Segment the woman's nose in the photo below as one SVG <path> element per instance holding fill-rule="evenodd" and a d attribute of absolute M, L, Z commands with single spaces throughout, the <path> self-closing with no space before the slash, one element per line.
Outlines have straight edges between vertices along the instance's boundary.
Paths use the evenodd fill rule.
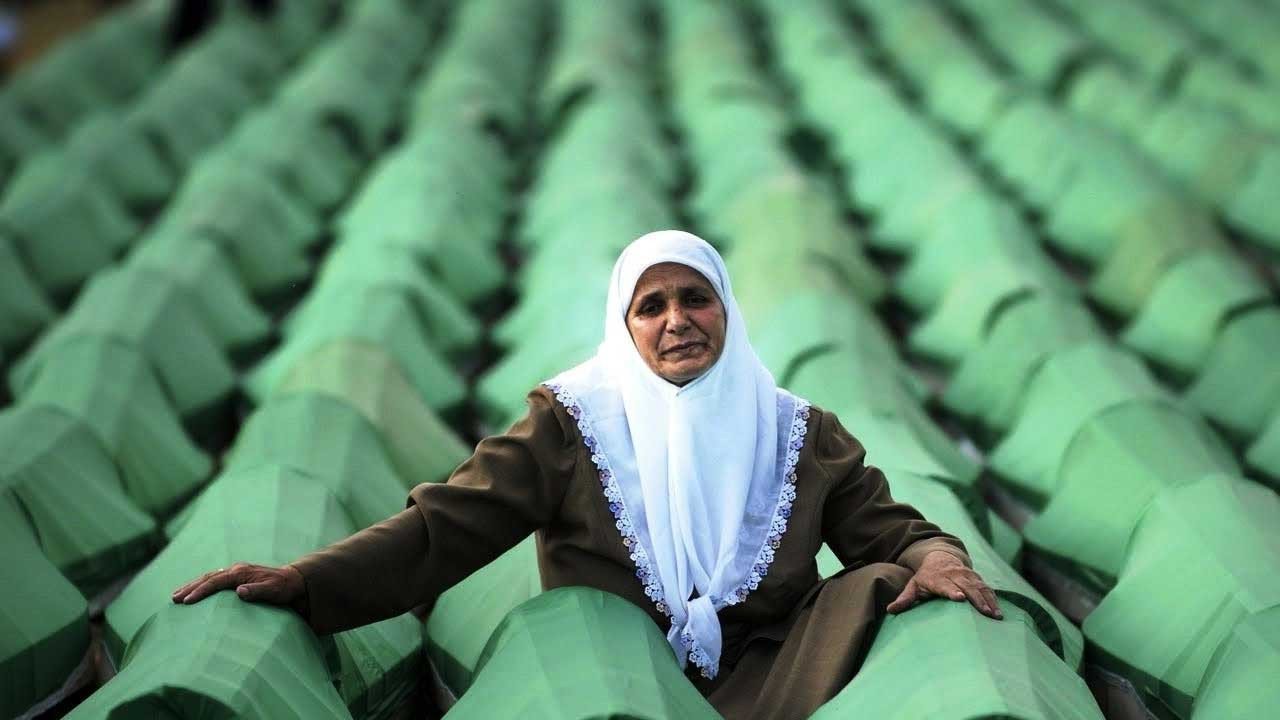
<path fill-rule="evenodd" d="M 674 333 L 681 333 L 689 327 L 689 319 L 682 309 L 677 306 L 669 309 L 667 319 L 667 331 Z"/>

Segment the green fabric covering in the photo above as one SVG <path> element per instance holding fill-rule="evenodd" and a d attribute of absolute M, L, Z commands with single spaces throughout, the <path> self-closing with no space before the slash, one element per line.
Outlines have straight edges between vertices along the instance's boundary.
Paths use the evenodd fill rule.
<path fill-rule="evenodd" d="M 171 591 L 207 571 L 241 562 L 278 566 L 292 561 L 304 554 L 344 538 L 354 530 L 347 512 L 321 479 L 297 469 L 276 465 L 259 465 L 249 469 L 220 475 L 200 498 L 186 525 L 106 609 L 104 634 L 108 649 L 116 659 L 150 618 L 171 604 Z M 184 641 L 175 648 L 186 653 L 196 646 Z M 232 592 L 219 594 L 239 603 Z M 207 600 L 193 607 L 203 607 Z"/>
<path fill-rule="evenodd" d="M 1003 601 L 1004 606 L 1012 604 L 1026 613 L 1035 624 L 1036 632 L 1040 639 L 1074 671 L 1079 671 L 1085 646 L 1080 631 L 1047 600 L 1002 559 L 996 550 L 986 541 L 982 532 L 972 519 L 969 512 L 945 486 L 925 477 L 903 472 L 889 472 L 887 476 L 894 499 L 911 505 L 929 520 L 962 540 L 973 562 L 974 568 Z"/>
<path fill-rule="evenodd" d="M 1194 34 L 1167 13 L 1156 7 L 1140 4 L 1121 3 L 1098 5 L 1090 0 L 1063 0 L 1061 6 L 1104 46 L 1138 68 L 1146 75 L 1158 78 L 1173 70 L 1176 63 L 1194 55 L 1201 47 Z"/>
<path fill-rule="evenodd" d="M 1280 206 L 1274 200 L 1274 189 L 1280 181 L 1280 149 L 1273 146 L 1259 156 L 1251 176 L 1236 192 L 1227 207 L 1227 216 L 1231 222 L 1272 249 L 1280 249 Z"/>
<path fill-rule="evenodd" d="M 91 427 L 119 469 L 125 491 L 140 508 L 156 516 L 164 515 L 195 492 L 212 470 L 212 461 L 189 439 L 145 358 L 132 345 L 107 338 L 81 336 L 70 340 L 47 359 L 31 387 L 23 395 L 23 406 L 49 406 L 59 408 Z"/>
<path fill-rule="evenodd" d="M 169 596 L 172 590 L 207 568 L 225 567 L 238 561 L 281 566 L 310 551 L 343 538 L 355 529 L 339 499 L 326 487 L 327 480 L 290 467 L 259 464 L 246 470 L 230 471 L 220 477 L 201 498 L 186 525 L 169 546 L 137 576 L 106 612 L 108 649 L 117 656 L 126 643 L 125 670 L 147 636 L 148 618 L 163 618 L 174 613 Z M 377 718 L 399 703 L 418 678 L 421 649 L 419 625 L 411 616 L 403 616 L 338 634 L 322 641 L 331 660 L 343 702 L 353 711 Z M 260 608 L 224 592 L 193 606 L 179 607 L 178 612 L 207 607 Z M 290 619 L 289 635 L 314 638 L 291 611 L 270 609 Z M 176 676 L 186 682 L 198 682 L 202 672 L 182 662 L 183 671 Z M 170 646 L 181 655 L 201 645 L 190 640 Z M 262 620 L 252 621 L 242 613 L 256 611 L 237 611 L 237 621 L 252 629 Z M 330 685 L 327 671 L 322 682 L 307 682 L 314 693 Z M 264 669 L 252 658 L 240 658 L 240 662 L 258 672 Z"/>
<path fill-rule="evenodd" d="M 1135 399 L 1173 399 L 1156 382 L 1141 361 L 1115 346 L 1103 341 L 1093 341 L 1060 350 L 1047 358 L 1028 383 L 1024 403 L 1015 423 L 989 456 L 990 466 L 1021 495 L 1039 507 L 1054 493 L 1062 460 L 1077 431 L 1090 419 L 1108 407 Z"/>
<path fill-rule="evenodd" d="M 50 135 L 60 137 L 71 131 L 77 120 L 94 110 L 112 104 L 108 89 L 95 79 L 77 42 L 60 43 L 48 53 L 16 75 L 7 89 L 21 104 L 37 125 Z"/>
<path fill-rule="evenodd" d="M 1071 83 L 1067 104 L 1069 108 L 1089 118 L 1093 119 L 1130 136 L 1140 133 L 1160 100 L 1155 96 L 1149 82 L 1133 73 L 1122 65 L 1097 63 L 1087 66 L 1080 70 Z"/>
<path fill-rule="evenodd" d="M 1197 693 L 1191 716 L 1194 720 L 1228 720 L 1233 718 L 1263 716 L 1280 701 L 1280 686 L 1273 681 L 1280 668 L 1280 610 L 1271 608 L 1245 617 L 1232 628 L 1231 632 L 1219 646 L 1209 664 Z"/>
<path fill-rule="evenodd" d="M 1274 486 L 1280 487 L 1280 412 L 1276 412 L 1270 419 L 1265 427 L 1248 447 L 1245 457 L 1250 469 L 1258 472 L 1250 474 L 1265 480 Z"/>
<path fill-rule="evenodd" d="M 406 486 L 443 481 L 471 454 L 471 449 L 424 402 L 414 390 L 394 359 L 382 349 L 365 343 L 339 341 L 322 346 L 302 359 L 281 382 L 276 397 L 283 398 L 295 393 L 322 393 L 339 398 L 363 415 L 377 430 L 390 461 Z"/>
<path fill-rule="evenodd" d="M 505 211 L 505 197 L 501 190 L 500 177 L 482 175 L 471 163 L 480 163 L 480 167 L 494 167 L 494 160 L 485 156 L 493 151 L 462 130 L 453 133 L 459 145 L 451 149 L 445 147 L 447 125 L 439 132 L 427 132 L 381 161 L 336 222 L 341 242 L 407 249 L 438 276 L 454 294 L 469 304 L 498 290 L 505 283 L 505 270 L 494 247 Z M 458 192 L 441 193 L 434 190 L 442 183 L 460 187 Z"/>
<path fill-rule="evenodd" d="M 770 178 L 757 179 L 728 209 L 718 222 L 733 245 L 725 260 L 738 287 L 764 286 L 763 277 L 786 286 L 789 281 L 799 286 L 819 273 L 830 274 L 838 284 L 865 302 L 873 303 L 885 294 L 885 282 L 879 272 L 858 250 L 860 242 L 851 226 L 847 224 L 826 187 L 808 180 L 802 175 L 793 173 Z"/>
<path fill-rule="evenodd" d="M 1147 123 L 1139 129 L 1137 140 L 1173 175 L 1184 181 L 1197 196 L 1216 206 L 1230 201 L 1252 173 L 1258 156 L 1274 144 L 1273 136 L 1253 129 L 1232 113 L 1195 103 L 1172 101 L 1165 104 L 1149 116 Z"/>
<path fill-rule="evenodd" d="M 1072 286 L 1041 249 L 1032 231 L 1010 205 L 993 198 L 988 200 L 963 203 L 968 209 L 933 227 L 914 249 L 909 261 L 895 279 L 895 293 L 916 310 L 926 310 L 934 307 L 945 298 L 947 292 L 971 273 L 1000 262 L 1023 270 L 1025 275 L 1039 278 L 1057 289 L 1067 290 Z"/>
<path fill-rule="evenodd" d="M 376 429 L 354 409 L 338 398 L 316 393 L 303 393 L 273 399 L 259 409 L 246 421 L 225 461 L 226 472 L 233 472 L 261 465 L 282 465 L 303 471 L 334 493 L 358 527 L 368 527 L 395 514 L 405 506 L 405 484 L 386 460 Z"/>
<path fill-rule="evenodd" d="M 999 515 L 992 510 L 988 510 L 989 541 L 996 552 L 1007 564 L 1016 569 L 1020 569 L 1024 543 L 1022 535 Z"/>
<path fill-rule="evenodd" d="M 432 663 L 451 692 L 460 697 L 471 686 L 479 659 L 494 631 L 511 611 L 543 590 L 537 563 L 535 538 L 531 535 L 523 541 L 442 595 L 435 604 L 424 628 L 424 644 Z"/>
<path fill-rule="evenodd" d="M 271 176 L 290 193 L 299 197 L 314 211 L 329 211 L 346 196 L 361 168 L 360 159 L 354 148 L 348 146 L 341 135 L 312 117 L 308 117 L 298 111 L 272 106 L 253 113 L 238 124 L 233 134 L 213 152 L 217 154 L 224 153 Z"/>
<path fill-rule="evenodd" d="M 1251 439 L 1259 434 L 1280 405 L 1280 363 L 1275 362 L 1280 353 L 1280 308 L 1270 305 L 1237 316 L 1229 321 L 1220 331 L 1199 376 L 1187 392 L 1187 399 L 1208 417 L 1236 435 Z"/>
<path fill-rule="evenodd" d="M 21 173 L 10 181 L 0 202 L 0 232 L 9 238 L 24 259 L 32 276 L 47 292 L 56 297 L 69 295 L 92 274 L 107 265 L 133 242 L 138 227 L 106 186 L 96 183 L 85 167 L 66 171 L 53 155 L 44 154 L 26 164 Z"/>
<path fill-rule="evenodd" d="M 343 700 L 353 717 L 371 719 L 404 716 L 398 712 L 423 681 L 425 669 L 422 652 L 421 623 L 411 614 L 407 613 L 391 619 L 331 636 L 336 648 L 338 665 L 334 681 Z"/>
<path fill-rule="evenodd" d="M 263 403 L 275 392 L 284 378 L 298 363 L 325 344 L 335 341 L 364 341 L 382 348 L 395 358 L 419 395 L 435 410 L 449 410 L 461 404 L 466 397 L 466 386 L 437 348 L 426 338 L 410 301 L 401 294 L 384 289 L 359 294 L 348 303 L 333 305 L 330 314 L 296 330 L 281 347 L 256 367 L 246 380 L 245 388 L 256 402 Z"/>
<path fill-rule="evenodd" d="M 1143 216 L 1140 222 L 1124 232 L 1090 282 L 1088 292 L 1105 307 L 1123 317 L 1133 316 L 1144 306 L 1165 275 L 1179 263 L 1204 252 L 1230 252 L 1207 213 L 1180 211 L 1152 213 Z"/>
<path fill-rule="evenodd" d="M 892 337 L 870 310 L 849 296 L 826 291 L 824 287 L 793 286 L 786 293 L 780 288 L 770 290 L 736 285 L 735 290 L 756 353 L 779 381 L 785 384 L 801 364 L 816 353 L 840 349 L 850 361 L 849 374 L 855 382 L 864 378 L 887 376 L 896 377 L 903 386 L 912 387 L 913 382 L 897 353 Z"/>
<path fill-rule="evenodd" d="M 184 61 L 170 65 L 168 70 L 129 111 L 125 121 L 145 135 L 172 167 L 184 171 L 194 165 L 199 156 L 223 138 L 233 125 L 238 116 L 254 102 L 252 90 L 239 79 L 232 76 L 224 69 L 200 61 L 189 54 Z"/>
<path fill-rule="evenodd" d="M 1027 384 L 1036 368 L 1054 352 L 1101 336 L 1101 332 L 1088 312 L 1080 305 L 1053 295 L 1038 293 L 1008 301 L 992 318 L 981 345 L 963 359 L 941 399 L 943 404 L 958 414 L 979 419 L 986 425 L 996 428 L 1008 428 L 1015 419 Z"/>
<path fill-rule="evenodd" d="M 0 235 L 0 349 L 13 349 L 21 346 L 54 320 L 56 312 L 42 288 L 37 284 L 8 239 Z"/>
<path fill-rule="evenodd" d="M 898 385 L 881 370 L 873 373 L 859 372 L 861 362 L 851 348 L 816 355 L 805 360 L 785 387 L 838 416 L 843 424 L 867 449 L 869 462 L 883 468 L 890 467 L 933 477 L 954 486 L 976 509 L 982 505 L 975 486 L 980 470 L 978 464 L 961 453 L 959 449 L 916 403 L 905 386 Z"/>
<path fill-rule="evenodd" d="M 539 344 L 525 345 L 506 355 L 479 379 L 476 389 L 477 400 L 484 419 L 492 429 L 506 428 L 525 414 L 525 398 L 538 384 L 553 377 L 559 373 L 589 359 L 595 354 L 599 341 L 598 337 L 593 340 L 589 339 L 558 340 L 556 344 Z"/>
<path fill-rule="evenodd" d="M 239 717 L 266 720 L 280 718 L 351 718 L 329 677 L 322 645 L 297 615 L 286 609 L 243 602 L 230 593 L 221 593 L 192 606 L 170 605 L 165 588 L 156 587 L 157 597 L 164 603 L 154 608 L 154 617 L 137 632 L 118 675 L 74 709 L 67 718 L 118 718 L 126 720 L 162 717 Z"/>
<path fill-rule="evenodd" d="M 151 551 L 156 532 L 156 523 L 127 496 L 112 459 L 88 425 L 53 407 L 19 407 L 0 413 L 0 501 L 22 509 L 22 527 L 29 522 L 45 556 L 67 579 L 91 593 L 144 562 Z M 6 557 L 13 548 L 6 544 Z"/>
<path fill-rule="evenodd" d="M 1048 90 L 1061 72 L 1074 61 L 1088 54 L 1092 49 L 1089 40 L 1073 26 L 1034 2 L 1008 2 L 1004 0 L 962 0 L 958 4 L 980 21 L 982 38 L 994 45 L 1002 57 L 1014 67 L 1019 75 L 1044 90 Z"/>
<path fill-rule="evenodd" d="M 1203 252 L 1191 255 L 1169 268 L 1152 291 L 1146 304 L 1123 333 L 1123 341 L 1145 355 L 1167 366 L 1188 374 L 1200 369 L 1206 360 L 1219 330 L 1233 311 L 1264 300 L 1270 295 L 1267 287 L 1250 267 L 1231 253 Z"/>
<path fill-rule="evenodd" d="M 1212 233 L 1211 219 L 1204 208 L 1189 202 L 1184 190 L 1156 168 L 1135 149 L 1108 134 L 1093 151 L 1070 156 L 1063 193 L 1040 206 L 1048 212 L 1047 227 L 1050 240 L 1061 250 L 1090 264 L 1119 268 L 1103 275 L 1115 288 L 1095 278 L 1092 284 L 1103 299 L 1112 299 L 1101 291 L 1108 290 L 1118 296 L 1123 291 L 1146 287 L 1159 276 L 1151 277 L 1172 254 L 1202 241 L 1201 234 Z M 1126 284 L 1123 269 L 1132 267 L 1145 271 Z M 1162 243 L 1165 233 L 1169 235 L 1168 244 Z"/>
<path fill-rule="evenodd" d="M 415 263 L 412 254 L 402 247 L 341 244 L 327 257 L 314 289 L 303 303 L 284 322 L 285 333 L 291 332 L 296 326 L 309 324 L 308 315 L 324 317 L 330 313 L 325 306 L 340 302 L 350 302 L 351 295 L 373 289 L 386 289 L 404 294 L 413 302 L 422 327 L 433 343 L 449 353 L 465 351 L 478 344 L 482 334 L 482 324 L 451 294 L 442 288 L 440 282 Z"/>
<path fill-rule="evenodd" d="M 1038 639 L 1035 623 L 1022 609 L 1006 605 L 1001 622 L 983 617 L 966 604 L 935 600 L 884 620 L 864 662 L 852 681 L 833 699 L 814 713 L 813 718 L 826 719 L 860 716 L 908 720 L 955 718 L 1084 719 L 1100 720 L 1102 716 L 1085 683 Z"/>
<path fill-rule="evenodd" d="M 451 718 L 519 717 L 524 718 L 715 718 L 715 711 L 683 675 L 663 634 L 643 610 L 616 596 L 589 588 L 562 588 L 538 595 L 517 608 L 498 626 L 478 662 L 476 679 L 471 689 L 448 713 Z"/>
<path fill-rule="evenodd" d="M 173 168 L 168 165 L 155 146 L 149 142 L 139 128 L 114 115 L 99 113 L 81 123 L 67 142 L 65 150 L 58 158 L 65 168 L 87 168 L 92 176 L 107 187 L 123 206 L 135 212 L 152 210 L 162 204 L 174 189 L 177 180 Z"/>
<path fill-rule="evenodd" d="M 1198 418 L 1179 405 L 1166 400 L 1136 399 L 1112 406 L 1096 414 L 1077 430 L 1060 461 L 1054 494 L 1042 513 L 1031 519 L 1022 530 L 1028 543 L 1071 564 L 1071 569 L 1098 587 L 1110 587 L 1122 568 L 1126 544 L 1148 503 L 1161 489 L 1183 485 L 1213 473 L 1239 474 L 1239 469 L 1229 449 Z"/>
<path fill-rule="evenodd" d="M 922 320 L 911 332 L 907 344 L 915 353 L 930 357 L 949 365 L 955 364 L 978 348 L 993 316 L 1006 301 L 1019 294 L 1038 291 L 1057 294 L 1070 303 L 1073 294 L 1063 276 L 1057 276 L 1057 281 L 1044 277 L 1032 267 L 1005 259 L 998 258 L 970 268 L 950 286 L 932 313 Z"/>
<path fill-rule="evenodd" d="M 23 512 L 7 497 L 0 497 L 0 547 L 4 548 L 5 560 L 0 565 L 0 580 L 6 589 L 0 604 L 0 713 L 7 717 L 17 717 L 37 702 L 59 689 L 76 668 L 91 646 L 86 599 L 46 558 L 23 519 Z"/>
<path fill-rule="evenodd" d="M 112 338 L 133 346 L 147 359 L 164 387 L 177 412 L 187 419 L 226 401 L 235 389 L 235 373 L 217 343 L 200 321 L 199 313 L 182 289 L 174 283 L 159 282 L 157 277 L 111 270 L 96 275 L 79 296 L 72 310 L 11 370 L 10 381 L 16 396 L 23 396 L 55 354 L 66 351 L 67 344 L 81 337 Z"/>
<path fill-rule="evenodd" d="M 454 115 L 477 126 L 493 125 L 511 133 L 524 125 L 525 104 L 524 91 L 530 83 L 539 32 L 545 28 L 539 0 L 476 0 L 455 9 L 451 32 L 444 38 L 444 46 L 434 60 L 432 70 L 423 74 L 423 79 L 413 91 L 409 110 L 411 125 L 415 128 L 444 114 Z"/>
<path fill-rule="evenodd" d="M 1190 717 L 1194 697 L 1215 652 L 1229 637 L 1235 624 L 1251 614 L 1280 610 L 1280 500 L 1270 489 L 1241 478 L 1214 475 L 1162 491 L 1153 500 L 1135 530 L 1118 584 L 1084 621 L 1084 634 L 1143 691 L 1181 717 Z M 1271 635 L 1273 645 L 1280 635 Z"/>
<path fill-rule="evenodd" d="M 231 155 L 216 154 L 205 157 L 187 176 L 181 191 L 167 210 L 164 221 L 179 228 L 216 235 L 231 243 L 252 247 L 276 243 L 301 253 L 321 241 L 321 226 L 315 213 L 300 200 L 286 191 L 278 180 L 246 166 Z"/>
<path fill-rule="evenodd" d="M 305 282 L 311 273 L 311 261 L 298 249 L 277 243 L 253 245 L 241 242 L 235 237 L 215 232 L 210 228 L 185 227 L 179 222 L 158 225 L 139 243 L 138 252 L 153 253 L 157 255 L 180 256 L 195 244 L 208 244 L 214 246 L 230 262 L 238 281 L 253 295 L 269 296 L 274 293 L 285 293 Z M 197 255 L 201 250 L 192 250 Z"/>
<path fill-rule="evenodd" d="M 172 240 L 142 242 L 130 253 L 125 267 L 135 272 L 160 274 L 168 282 L 176 283 L 189 296 L 205 327 L 224 349 L 234 358 L 252 354 L 267 343 L 272 333 L 272 320 L 254 304 L 228 256 L 214 243 L 195 235 L 185 239 L 175 235 Z"/>
<path fill-rule="evenodd" d="M 26 113 L 12 93 L 0 93 L 0 178 L 6 178 L 22 160 L 35 154 L 46 148 L 52 141 L 45 134 L 48 129 L 36 126 Z"/>

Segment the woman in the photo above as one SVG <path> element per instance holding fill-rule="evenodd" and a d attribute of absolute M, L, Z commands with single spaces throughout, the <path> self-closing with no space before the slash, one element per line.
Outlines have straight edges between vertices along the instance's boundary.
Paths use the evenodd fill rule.
<path fill-rule="evenodd" d="M 882 611 L 901 612 L 932 596 L 969 602 L 986 615 L 1000 618 L 997 599 L 973 570 L 961 543 L 890 497 L 883 473 L 864 463 L 864 450 L 835 417 L 778 388 L 751 348 L 723 262 L 711 245 L 688 233 L 666 230 L 641 237 L 624 250 L 614 267 L 608 298 L 605 337 L 595 357 L 529 393 L 530 412 L 505 434 L 485 439 L 444 485 L 423 484 L 411 491 L 408 510 L 283 568 L 241 565 L 207 574 L 175 591 L 173 601 L 189 603 L 231 587 L 245 600 L 292 605 L 322 634 L 391 617 L 428 602 L 536 530 L 541 574 L 546 589 L 579 584 L 612 592 L 644 608 L 665 632 L 677 659 L 716 708 L 728 717 L 796 717 L 809 715 L 851 679 Z M 840 574 L 820 582 L 814 558 L 824 540 L 847 567 Z"/>

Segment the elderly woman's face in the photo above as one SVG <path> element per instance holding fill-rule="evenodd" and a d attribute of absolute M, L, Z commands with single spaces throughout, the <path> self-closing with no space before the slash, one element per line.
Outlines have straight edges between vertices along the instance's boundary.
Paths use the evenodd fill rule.
<path fill-rule="evenodd" d="M 725 310 L 716 292 L 704 276 L 690 267 L 675 263 L 661 263 L 650 267 L 638 279 L 626 317 L 628 327 L 637 350 L 651 370 L 673 384 L 682 385 L 698 377 L 714 364 L 723 350 L 726 327 Z"/>

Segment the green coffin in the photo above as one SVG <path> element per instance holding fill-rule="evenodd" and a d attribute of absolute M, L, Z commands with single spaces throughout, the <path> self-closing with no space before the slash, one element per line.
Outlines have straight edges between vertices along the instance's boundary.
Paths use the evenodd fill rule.
<path fill-rule="evenodd" d="M 1273 146 L 1267 152 L 1261 153 L 1252 175 L 1233 197 L 1227 209 L 1227 215 L 1232 224 L 1241 228 L 1249 235 L 1263 242 L 1271 249 L 1280 249 L 1280 207 L 1274 201 L 1274 189 L 1280 181 L 1280 150 Z"/>
<path fill-rule="evenodd" d="M 1204 366 L 1219 331 L 1234 311 L 1265 300 L 1269 295 L 1268 289 L 1250 266 L 1232 254 L 1221 252 L 1204 252 L 1191 255 L 1169 269 L 1156 285 L 1143 307 L 1123 333 L 1123 341 L 1146 356 L 1183 373 L 1190 374 Z"/>
<path fill-rule="evenodd" d="M 322 645 L 295 613 L 285 609 L 243 602 L 231 593 L 221 593 L 189 607 L 170 604 L 165 587 L 156 589 L 162 603 L 153 608 L 154 616 L 139 629 L 123 659 L 119 674 L 76 707 L 67 718 L 147 719 L 161 717 L 230 717 L 272 720 L 279 718 L 351 718 L 350 713 L 333 685 Z"/>
<path fill-rule="evenodd" d="M 21 346 L 54 320 L 56 311 L 44 291 L 24 265 L 10 241 L 0 235 L 0 349 L 14 349 Z"/>
<path fill-rule="evenodd" d="M 96 275 L 79 296 L 71 312 L 48 333 L 44 335 L 10 373 L 10 383 L 18 397 L 24 396 L 56 355 L 67 352 L 70 343 L 86 337 L 116 340 L 130 345 L 146 358 L 179 414 L 189 420 L 229 399 L 236 386 L 235 371 L 212 335 L 202 322 L 196 306 L 179 285 L 141 274 L 114 270 Z"/>
<path fill-rule="evenodd" d="M 424 642 L 428 656 L 447 687 L 458 697 L 467 691 L 474 679 L 477 664 L 494 631 L 511 611 L 543 590 L 537 562 L 535 539 L 532 535 L 439 597 L 424 627 Z"/>
<path fill-rule="evenodd" d="M 277 465 L 260 465 L 247 470 L 220 475 L 200 498 L 184 527 L 106 609 L 105 639 L 109 650 L 117 659 L 150 617 L 172 604 L 172 591 L 205 572 L 243 562 L 280 566 L 309 552 L 347 537 L 354 529 L 347 511 L 321 479 L 299 470 Z M 219 595 L 241 603 L 230 591 Z M 178 647 L 189 652 L 193 645 L 182 644 Z"/>
<path fill-rule="evenodd" d="M 1011 428 L 989 456 L 990 466 L 1022 495 L 1040 506 L 1054 493 L 1058 470 L 1068 447 L 1079 429 L 1092 417 L 1113 405 L 1139 398 L 1158 399 L 1170 396 L 1158 385 L 1140 360 L 1115 346 L 1103 341 L 1092 341 L 1061 350 L 1048 357 L 1029 381 L 1021 411 Z"/>
<path fill-rule="evenodd" d="M 24 166 L 22 172 L 7 183 L 0 207 L 0 233 L 9 238 L 26 262 L 32 277 L 43 289 L 56 298 L 67 296 L 94 273 L 106 266 L 134 241 L 139 227 L 116 197 L 83 167 L 67 172 L 52 155 L 42 155 Z"/>
<path fill-rule="evenodd" d="M 84 167 L 126 207 L 138 213 L 157 209 L 174 190 L 177 182 L 173 168 L 168 165 L 154 144 L 150 143 L 140 129 L 117 116 L 106 113 L 100 113 L 83 122 L 69 139 L 60 159 L 66 168 Z"/>
<path fill-rule="evenodd" d="M 91 428 L 118 468 L 125 491 L 142 510 L 159 517 L 193 494 L 207 478 L 214 464 L 187 435 L 145 358 L 132 345 L 111 339 L 82 336 L 68 340 L 59 352 L 51 354 L 30 388 L 23 394 L 23 406 L 47 406 L 62 410 Z"/>
<path fill-rule="evenodd" d="M 250 355 L 261 348 L 269 341 L 272 331 L 272 320 L 254 304 L 229 257 L 215 243 L 196 235 L 188 237 L 175 237 L 170 241 L 143 241 L 130 253 L 126 265 L 131 270 L 160 274 L 166 281 L 176 283 L 190 298 L 204 325 L 224 349 L 234 358 Z"/>
<path fill-rule="evenodd" d="M 990 322 L 1006 303 L 1015 302 L 1019 295 L 1037 292 L 1058 294 L 1066 301 L 1072 301 L 1073 291 L 1065 286 L 1070 282 L 1060 275 L 1051 279 L 1035 268 L 1010 259 L 994 258 L 988 262 L 971 267 L 950 286 L 932 312 L 911 331 L 907 345 L 916 353 L 933 358 L 948 365 L 953 365 L 977 349 L 981 344 Z"/>
<path fill-rule="evenodd" d="M 401 294 L 384 289 L 358 294 L 345 304 L 334 304 L 327 316 L 313 316 L 313 321 L 295 330 L 282 346 L 256 367 L 246 379 L 245 388 L 257 403 L 265 402 L 277 389 L 285 377 L 309 355 L 328 343 L 336 341 L 363 341 L 379 347 L 395 358 L 419 395 L 436 411 L 458 407 L 466 397 L 466 385 L 444 358 L 441 350 L 427 338 L 411 302 Z"/>
<path fill-rule="evenodd" d="M 1211 474 L 1188 484 L 1164 490 L 1153 499 L 1135 530 L 1118 583 L 1083 623 L 1084 635 L 1101 650 L 1100 658 L 1118 666 L 1141 690 L 1180 717 L 1191 717 L 1192 704 L 1216 650 L 1230 639 L 1234 626 L 1251 615 L 1280 611 L 1280 499 L 1270 489 L 1239 477 Z M 1255 621 L 1254 628 L 1271 630 L 1257 639 L 1276 643 L 1276 622 Z M 1241 695 L 1238 701 L 1247 704 L 1250 699 Z"/>
<path fill-rule="evenodd" d="M 1280 411 L 1273 415 L 1264 429 L 1248 447 L 1246 453 L 1245 458 L 1251 470 L 1257 471 L 1257 476 L 1276 486 L 1280 486 Z"/>
<path fill-rule="evenodd" d="M 1184 485 L 1212 473 L 1239 474 L 1238 466 L 1229 449 L 1194 415 L 1178 404 L 1161 399 L 1134 399 L 1100 411 L 1078 429 L 1068 445 L 1059 464 L 1054 494 L 1042 513 L 1030 520 L 1022 531 L 1030 544 L 1071 564 L 1070 569 L 1101 588 L 1110 586 L 1121 570 L 1127 541 L 1151 499 L 1162 489 Z"/>
<path fill-rule="evenodd" d="M 1261 432 L 1280 405 L 1280 363 L 1275 362 L 1280 353 L 1280 308 L 1269 305 L 1233 317 L 1220 331 L 1204 363 L 1204 368 L 1187 392 L 1187 399 L 1208 417 L 1236 435 L 1250 439 Z"/>
<path fill-rule="evenodd" d="M 562 719 L 579 718 L 713 718 L 718 716 L 683 674 L 665 638 L 645 611 L 618 597 L 594 589 L 562 588 L 539 595 L 513 610 L 499 626 L 479 659 L 476 678 L 471 688 L 448 713 L 449 718 L 485 718 L 506 717 Z"/>
<path fill-rule="evenodd" d="M 1205 672 L 1192 709 L 1192 720 L 1227 720 L 1244 717 L 1262 717 L 1280 702 L 1280 687 L 1273 681 L 1280 669 L 1280 610 L 1271 608 L 1248 616 L 1235 625 L 1230 634 L 1218 647 Z"/>
<path fill-rule="evenodd" d="M 91 645 L 86 599 L 46 558 L 22 518 L 23 512 L 7 497 L 0 497 L 0 547 L 4 547 L 4 562 L 0 564 L 0 581 L 6 589 L 0 604 L 0 713 L 7 717 L 20 717 L 33 705 L 59 689 L 78 667 Z"/>
<path fill-rule="evenodd" d="M 344 506 L 357 527 L 368 527 L 395 514 L 405 506 L 406 483 L 397 475 L 386 458 L 376 429 L 357 411 L 338 398 L 317 393 L 295 393 L 285 397 L 273 398 L 249 417 L 224 461 L 226 471 L 246 470 L 261 465 L 282 465 L 302 471 L 330 490 Z"/>
<path fill-rule="evenodd" d="M 297 393 L 320 393 L 341 399 L 375 427 L 390 461 L 406 486 L 443 481 L 471 454 L 471 449 L 416 393 L 394 359 L 383 350 L 367 343 L 338 341 L 321 347 L 298 363 L 277 388 L 275 397 L 284 398 Z"/>
<path fill-rule="evenodd" d="M 834 698 L 812 716 L 821 719 L 868 717 L 907 720 L 966 718 L 1010 718 L 1020 720 L 1101 720 L 1102 716 L 1085 682 L 1037 637 L 1035 622 L 1020 608 L 1006 604 L 1001 622 L 984 617 L 967 604 L 935 600 L 884 620 L 864 662 L 852 681 Z"/>
<path fill-rule="evenodd" d="M 974 568 L 1003 602 L 1002 608 L 1012 604 L 1022 610 L 1033 623 L 1039 638 L 1074 671 L 1080 669 L 1084 648 L 1083 639 L 1078 629 L 1045 598 L 1004 561 L 973 519 L 971 512 L 946 486 L 926 477 L 904 472 L 889 471 L 887 477 L 894 500 L 912 505 L 928 519 L 963 542 L 973 562 Z"/>
<path fill-rule="evenodd" d="M 463 304 L 445 288 L 441 282 L 416 263 L 412 255 L 404 247 L 340 244 L 326 259 L 313 290 L 304 302 L 283 322 L 283 330 L 289 334 L 296 326 L 309 324 L 308 314 L 323 318 L 331 312 L 327 306 L 350 301 L 351 295 L 375 289 L 386 289 L 403 294 L 413 302 L 421 325 L 432 342 L 449 353 L 461 353 L 474 347 L 481 340 L 482 326 Z"/>
<path fill-rule="evenodd" d="M 0 502 L 22 512 L 10 521 L 25 528 L 29 523 L 44 557 L 57 571 L 88 593 L 93 593 L 145 562 L 156 543 L 156 522 L 126 495 L 113 460 L 88 425 L 53 407 L 23 407 L 0 412 Z M 6 544 L 6 557 L 11 548 Z"/>
<path fill-rule="evenodd" d="M 274 177 L 285 190 L 303 200 L 313 211 L 329 211 L 346 196 L 361 168 L 360 158 L 338 132 L 304 113 L 284 107 L 269 106 L 250 115 L 240 122 L 231 136 L 213 152 L 227 154 Z"/>
<path fill-rule="evenodd" d="M 1092 317 L 1083 306 L 1055 295 L 1036 293 L 1006 306 L 992 319 L 981 345 L 963 359 L 941 399 L 944 405 L 960 415 L 976 418 L 992 428 L 1008 428 L 1015 419 L 1028 382 L 1036 369 L 1047 357 L 1062 349 L 1100 337 L 1100 331 Z"/>

